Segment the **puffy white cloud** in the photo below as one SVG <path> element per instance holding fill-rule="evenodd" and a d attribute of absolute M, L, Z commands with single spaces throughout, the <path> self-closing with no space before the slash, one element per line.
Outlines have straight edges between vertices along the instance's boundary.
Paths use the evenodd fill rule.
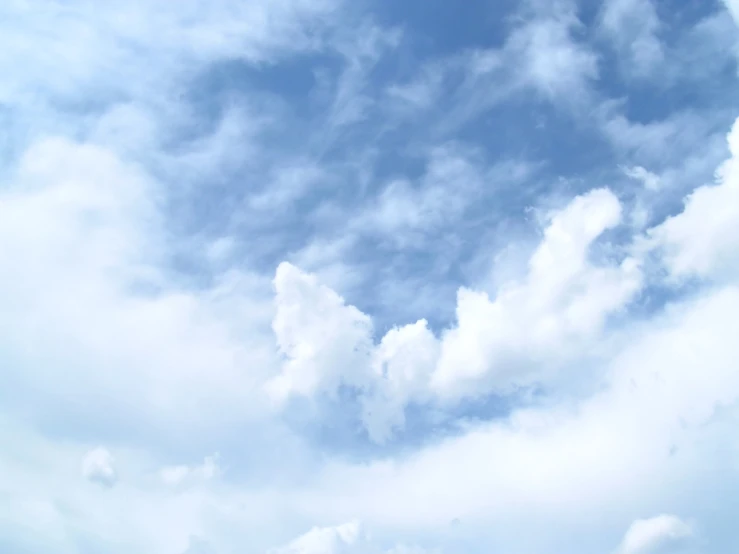
<path fill-rule="evenodd" d="M 407 402 L 428 400 L 431 396 L 428 385 L 440 355 L 440 345 L 424 319 L 419 322 L 390 330 L 382 339 L 374 353 L 372 362 L 376 381 L 372 385 L 370 392 L 364 397 L 363 418 L 368 434 L 375 442 L 382 443 L 390 438 L 394 429 L 403 428 L 405 419 L 404 413 Z"/>
<path fill-rule="evenodd" d="M 597 394 L 579 402 L 559 401 L 537 408 L 515 411 L 510 418 L 472 428 L 461 437 L 450 438 L 398 460 L 344 466 L 327 472 L 305 502 L 314 502 L 315 514 L 353 513 L 372 526 L 401 526 L 415 530 L 443 526 L 454 518 L 463 518 L 468 533 L 494 533 L 499 544 L 510 546 L 512 552 L 550 551 L 556 545 L 574 545 L 572 537 L 603 534 L 611 524 L 601 514 L 621 514 L 625 517 L 648 510 L 657 502 L 674 511 L 703 508 L 694 517 L 711 517 L 716 495 L 725 490 L 723 476 L 706 476 L 705 467 L 722 466 L 721 447 L 729 440 L 725 434 L 710 436 L 703 432 L 719 411 L 734 414 L 739 397 L 739 375 L 734 364 L 739 354 L 733 323 L 739 310 L 739 289 L 731 286 L 698 299 L 676 305 L 648 326 L 634 330 L 626 346 L 609 366 Z M 697 483 L 681 501 L 677 490 L 687 483 Z M 537 520 L 537 536 L 524 532 Z"/>
<path fill-rule="evenodd" d="M 713 283 L 600 341 L 607 319 L 627 305 L 644 284 L 637 260 L 595 260 L 600 241 L 625 218 L 617 197 L 604 188 L 582 195 L 551 217 L 526 272 L 489 294 L 460 289 L 456 324 L 437 335 L 425 320 L 393 329 L 375 341 L 371 318 L 290 264 L 280 265 L 274 278 L 275 304 L 269 303 L 269 279 L 240 271 L 220 273 L 239 253 L 239 245 L 229 238 L 192 245 L 218 268 L 212 284 L 192 286 L 174 276 L 173 261 L 180 249 L 165 194 L 188 186 L 189 171 L 216 170 L 224 159 L 251 157 L 240 120 L 220 124 L 214 142 L 188 150 L 177 173 L 161 167 L 156 134 L 178 128 L 176 90 L 212 59 L 270 62 L 287 53 L 317 48 L 334 2 L 183 2 L 173 13 L 171 4 L 135 0 L 92 9 L 83 3 L 9 2 L 0 7 L 2 36 L 0 103 L 21 105 L 21 139 L 6 150 L 13 166 L 0 167 L 0 365 L 2 410 L 0 472 L 1 548 L 46 552 L 265 552 L 307 521 L 346 521 L 357 516 L 384 541 L 371 540 L 356 523 L 314 529 L 273 553 L 421 554 L 421 548 L 399 546 L 387 551 L 394 535 L 427 543 L 465 532 L 480 539 L 470 551 L 490 552 L 492 543 L 508 553 L 598 551 L 612 546 L 635 515 L 669 511 L 711 518 L 732 504 L 715 493 L 736 488 L 734 431 L 739 389 L 735 324 L 739 303 L 733 252 L 737 249 L 735 161 L 725 163 L 714 185 L 700 188 L 687 200 L 684 212 L 651 231 L 649 239 L 674 277 L 698 276 Z M 579 362 L 581 352 L 597 352 L 598 361 L 586 367 L 599 387 L 588 399 L 555 398 L 497 421 L 464 426 L 457 435 L 381 460 L 332 457 L 331 451 L 267 426 L 269 448 L 263 449 L 248 421 L 266 421 L 265 380 L 272 400 L 336 393 L 344 385 L 360 390 L 363 421 L 372 439 L 382 443 L 403 426 L 407 405 L 449 402 L 541 382 Z M 475 71 L 490 77 L 480 89 L 492 96 L 515 89 L 496 80 L 509 65 L 524 85 L 563 101 L 580 101 L 597 75 L 597 57 L 582 41 L 574 11 L 524 20 L 499 52 L 476 52 Z M 393 232 L 444 227 L 460 215 L 460 205 L 442 184 L 486 181 L 450 157 L 440 156 L 420 191 L 405 182 L 378 199 L 375 223 L 391 238 Z M 372 100 L 363 94 L 383 40 L 381 32 L 349 54 L 331 109 L 336 127 L 349 127 L 366 116 Z M 624 539 L 622 552 L 642 551 L 689 537 L 691 527 L 669 515 L 634 523 Z M 189 452 L 221 447 L 246 453 L 221 480 L 216 456 L 197 464 L 162 468 L 161 451 L 173 443 Z M 295 200 L 322 172 L 286 163 L 274 181 L 284 188 L 251 203 L 268 208 Z M 80 484 L 80 426 L 140 444 L 141 450 L 114 449 L 125 479 L 118 481 L 116 460 L 102 447 L 84 455 L 82 474 L 105 488 Z M 640 148 L 645 136 L 672 149 L 679 134 L 671 126 L 615 127 L 627 135 L 624 148 Z M 99 99 L 84 96 L 91 90 L 124 102 L 98 120 Z M 406 99 L 423 107 L 438 99 L 433 89 L 405 91 Z M 64 120 L 46 117 L 72 98 L 75 104 Z M 273 449 L 284 460 L 267 471 Z M 209 486 L 176 487 L 199 479 Z M 449 532 L 449 520 L 466 522 Z M 732 468 L 706 474 L 704 467 Z"/>
<path fill-rule="evenodd" d="M 541 372 L 551 360 L 559 361 L 580 339 L 596 336 L 608 315 L 625 306 L 642 285 L 638 261 L 629 257 L 614 266 L 597 267 L 588 261 L 589 248 L 595 239 L 608 229 L 620 224 L 621 208 L 618 199 L 607 189 L 598 189 L 575 199 L 563 210 L 553 216 L 542 241 L 529 262 L 529 273 L 524 282 L 503 285 L 493 301 L 486 294 L 464 288 L 459 291 L 457 309 L 457 326 L 443 334 L 441 359 L 432 379 L 432 386 L 439 396 L 457 396 L 490 389 L 506 391 L 512 387 L 529 384 L 543 376 Z M 521 361 L 536 362 L 522 366 Z"/>
<path fill-rule="evenodd" d="M 636 520 L 629 528 L 618 550 L 618 554 L 647 554 L 656 552 L 661 548 L 668 546 L 674 546 L 680 542 L 695 535 L 692 526 L 673 515 L 661 515 L 648 519 Z"/>
<path fill-rule="evenodd" d="M 674 278 L 695 276 L 707 279 L 733 279 L 739 275 L 739 260 L 735 254 L 739 246 L 739 119 L 728 136 L 728 143 L 732 157 L 716 171 L 716 184 L 699 187 L 685 199 L 685 208 L 681 213 L 668 219 L 649 233 L 654 246 L 661 248 L 664 262 Z"/>
<path fill-rule="evenodd" d="M 82 462 L 82 473 L 85 478 L 90 481 L 107 487 L 111 487 L 118 481 L 118 476 L 114 466 L 114 458 L 110 451 L 102 447 L 98 447 L 88 452 L 85 456 Z"/>
<path fill-rule="evenodd" d="M 372 326 L 370 318 L 352 306 L 345 305 L 344 300 L 332 290 L 319 284 L 314 276 L 303 273 L 289 263 L 283 263 L 278 267 L 274 281 L 277 309 L 273 326 L 278 345 L 286 360 L 283 365 L 282 372 L 267 384 L 268 391 L 275 401 L 282 402 L 294 394 L 308 396 L 323 392 L 334 394 L 341 384 L 361 387 L 366 383 L 368 372 L 368 359 L 372 346 L 371 340 Z"/>
<path fill-rule="evenodd" d="M 637 260 L 629 258 L 609 266 L 595 266 L 588 260 L 591 244 L 605 231 L 621 223 L 621 205 L 608 189 L 598 189 L 575 199 L 560 212 L 553 213 L 541 243 L 530 260 L 526 280 L 504 284 L 493 301 L 485 293 L 463 288 L 458 293 L 457 324 L 436 338 L 423 321 L 389 331 L 376 347 L 372 343 L 371 320 L 331 291 L 317 283 L 314 276 L 304 274 L 291 265 L 281 265 L 275 280 L 278 310 L 273 326 L 282 350 L 288 357 L 281 374 L 270 383 L 272 393 L 283 399 L 292 391 L 307 396 L 323 391 L 333 392 L 340 383 L 364 390 L 364 421 L 372 439 L 381 442 L 389 438 L 393 428 L 403 428 L 405 405 L 410 402 L 453 401 L 494 391 L 503 393 L 547 379 L 547 371 L 577 354 L 579 342 L 597 336 L 608 316 L 626 305 L 643 284 Z"/>

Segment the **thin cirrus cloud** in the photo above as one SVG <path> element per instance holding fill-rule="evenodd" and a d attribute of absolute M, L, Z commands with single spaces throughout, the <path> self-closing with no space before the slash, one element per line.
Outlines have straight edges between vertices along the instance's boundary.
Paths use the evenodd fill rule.
<path fill-rule="evenodd" d="M 441 24 L 426 3 L 196 0 L 178 3 L 9 2 L 0 9 L 1 32 L 0 280 L 0 550 L 11 552 L 358 554 L 613 552 L 733 552 L 737 466 L 739 264 L 739 107 L 736 103 L 736 8 L 729 0 L 689 9 L 677 2 L 608 0 L 591 7 L 576 2 L 472 3 Z"/>

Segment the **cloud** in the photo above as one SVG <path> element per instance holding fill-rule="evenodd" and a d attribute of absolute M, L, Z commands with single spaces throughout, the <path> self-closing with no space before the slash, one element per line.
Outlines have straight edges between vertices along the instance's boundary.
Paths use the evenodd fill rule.
<path fill-rule="evenodd" d="M 637 520 L 630 526 L 617 552 L 621 554 L 648 554 L 668 545 L 675 545 L 694 535 L 694 531 L 690 525 L 674 515 L 661 515 L 649 519 Z"/>
<path fill-rule="evenodd" d="M 459 221 L 471 204 L 482 195 L 486 184 L 496 181 L 499 177 L 498 172 L 511 171 L 506 177 L 512 181 L 517 179 L 515 164 L 507 164 L 503 167 L 485 168 L 478 161 L 479 153 L 465 150 L 451 143 L 431 149 L 424 173 L 416 183 L 403 179 L 393 180 L 384 187 L 374 202 L 368 204 L 357 217 L 352 220 L 349 226 L 350 230 L 365 235 L 379 235 L 382 239 L 396 243 L 400 246 L 423 245 L 423 238 L 440 229 L 447 228 Z M 525 174 L 526 168 L 519 172 Z"/>
<path fill-rule="evenodd" d="M 575 40 L 574 33 L 582 25 L 574 11 L 567 3 L 556 3 L 552 13 L 545 13 L 534 17 L 513 31 L 505 46 L 505 53 L 511 57 L 512 65 L 517 74 L 521 72 L 524 81 L 547 97 L 566 103 L 573 101 L 582 101 L 588 97 L 590 83 L 598 77 L 598 57 L 588 46 Z"/>
<path fill-rule="evenodd" d="M 739 25 L 739 2 L 736 0 L 723 0 L 723 2 L 730 13 L 735 22 Z"/>
<path fill-rule="evenodd" d="M 587 260 L 592 243 L 603 233 L 621 223 L 621 205 L 608 189 L 598 189 L 575 199 L 561 211 L 552 214 L 542 242 L 529 260 L 529 272 L 524 281 L 504 284 L 493 301 L 484 293 L 462 288 L 457 295 L 457 323 L 436 339 L 424 321 L 389 331 L 376 348 L 372 343 L 371 318 L 344 303 L 343 299 L 291 265 L 280 265 L 275 280 L 278 310 L 273 326 L 286 360 L 281 374 L 270 383 L 270 392 L 282 399 L 292 392 L 309 397 L 322 392 L 334 393 L 341 383 L 365 392 L 364 419 L 372 437 L 382 442 L 388 438 L 392 427 L 403 427 L 403 405 L 411 401 L 457 401 L 494 392 L 506 393 L 547 380 L 547 372 L 577 354 L 578 344 L 597 336 L 607 317 L 625 306 L 642 286 L 638 260 L 629 258 L 611 266 L 597 267 Z"/>
<path fill-rule="evenodd" d="M 454 518 L 463 518 L 470 527 L 486 528 L 495 520 L 498 544 L 510 544 L 524 553 L 569 544 L 575 530 L 590 526 L 593 534 L 604 531 L 595 514 L 613 509 L 624 514 L 646 510 L 661 499 L 672 508 L 696 510 L 710 519 L 716 494 L 726 486 L 725 474 L 707 477 L 702 469 L 713 464 L 730 464 L 716 448 L 727 440 L 721 433 L 706 433 L 706 429 L 734 419 L 739 398 L 739 377 L 733 364 L 738 355 L 732 324 L 739 307 L 736 273 L 724 273 L 720 266 L 708 266 L 706 276 L 724 277 L 714 285 L 670 303 L 664 311 L 614 337 L 615 347 L 594 392 L 582 398 L 559 398 L 531 408 L 518 408 L 504 420 L 474 426 L 464 434 L 427 446 L 402 459 L 378 461 L 372 464 L 341 464 L 326 471 L 315 490 L 309 487 L 305 498 L 319 503 L 316 513 L 339 515 L 351 511 L 372 525 L 417 528 L 442 525 Z M 611 222 L 619 221 L 619 203 L 606 191 L 576 199 L 555 217 L 539 252 L 557 252 L 556 244 L 568 245 L 564 252 L 579 252 L 568 259 L 582 260 L 583 249 Z M 687 536 L 686 527 L 664 517 L 635 524 L 624 540 L 624 548 L 651 548 L 664 538 Z M 540 528 L 542 538 L 521 535 L 531 518 L 545 522 L 556 515 L 560 524 Z M 709 221 L 690 217 L 690 201 L 681 215 L 698 233 Z M 682 499 L 674 490 L 678 483 L 704 482 Z M 407 336 L 409 343 L 427 335 L 422 324 Z M 733 158 L 718 173 L 722 180 L 733 170 Z M 422 493 L 424 511 L 412 508 Z M 705 189 L 731 188 L 731 180 Z M 579 242 L 562 230 L 578 230 Z M 695 369 L 700 367 L 701 379 L 695 379 Z M 652 479 L 656 471 L 663 477 L 658 481 Z M 726 240 L 736 234 L 728 228 Z M 728 137 L 733 149 L 734 132 Z"/>
<path fill-rule="evenodd" d="M 0 279 L 4 291 L 2 328 L 7 330 L 2 340 L 5 353 L 26 369 L 12 375 L 17 388 L 7 404 L 22 409 L 24 394 L 48 399 L 45 410 L 38 410 L 37 416 L 44 420 L 60 406 L 83 417 L 97 412 L 102 401 L 111 422 L 127 411 L 130 395 L 139 389 L 138 414 L 129 414 L 125 426 L 138 427 L 146 417 L 162 416 L 172 422 L 181 420 L 176 397 L 189 396 L 202 407 L 225 390 L 217 382 L 229 381 L 242 392 L 233 394 L 231 414 L 244 413 L 238 406 L 251 378 L 238 372 L 239 359 L 246 360 L 243 346 L 234 340 L 239 304 L 254 298 L 247 290 L 261 285 L 247 274 L 232 275 L 207 292 L 192 292 L 170 284 L 165 276 L 166 242 L 161 209 L 157 202 L 159 184 L 134 164 L 125 163 L 109 149 L 59 138 L 41 140 L 26 151 L 12 180 L 0 193 L 0 261 L 7 270 Z M 44 335 L 45 350 L 27 353 L 24 346 L 40 336 Z M 259 354 L 259 347 L 248 356 Z"/>
<path fill-rule="evenodd" d="M 400 8 L 326 0 L 133 2 L 42 2 L 6 2 L 0 9 L 0 123 L 0 429 L 0 474 L 0 550 L 38 552 L 151 552 L 419 554 L 423 552 L 605 552 L 617 545 L 628 525 L 643 514 L 691 514 L 690 524 L 671 515 L 634 522 L 620 550 L 691 546 L 697 528 L 707 547 L 721 553 L 733 546 L 739 386 L 735 324 L 739 303 L 736 123 L 728 141 L 731 158 L 709 177 L 727 150 L 723 135 L 736 110 L 730 14 L 707 8 L 697 13 L 669 1 L 658 13 L 648 1 L 610 0 L 599 10 L 565 0 L 459 9 L 443 20 L 415 0 Z"/>
<path fill-rule="evenodd" d="M 599 393 L 576 403 L 563 400 L 537 408 L 515 410 L 509 419 L 473 427 L 461 437 L 445 439 L 398 461 L 379 461 L 370 465 L 348 465 L 327 473 L 310 496 L 317 513 L 337 514 L 351 512 L 374 526 L 436 527 L 458 516 L 471 528 L 487 529 L 494 520 L 496 537 L 524 552 L 550 548 L 553 540 L 565 547 L 575 531 L 596 533 L 604 530 L 596 514 L 613 509 L 627 513 L 644 508 L 660 498 L 673 498 L 673 484 L 705 480 L 704 466 L 720 462 L 713 448 L 695 439 L 720 409 L 731 410 L 739 398 L 739 385 L 733 362 L 737 354 L 730 324 L 739 305 L 739 291 L 733 286 L 701 298 L 675 306 L 648 329 L 635 330 L 627 345 L 609 365 Z M 556 519 L 558 524 L 540 525 L 540 537 L 520 536 L 532 518 L 541 523 Z M 689 502 L 715 494 L 691 489 Z M 702 378 L 696 382 L 693 371 L 700 366 Z M 425 509 L 415 510 L 420 494 Z M 657 482 L 653 478 L 656 471 L 663 477 Z M 674 449 L 685 454 L 673 458 Z M 716 436 L 717 445 L 726 439 Z M 675 500 L 669 504 L 686 507 Z"/>
<path fill-rule="evenodd" d="M 217 453 L 206 457 L 201 465 L 195 466 L 181 465 L 164 467 L 160 472 L 161 478 L 164 483 L 171 486 L 176 486 L 181 484 L 186 481 L 198 480 L 207 481 L 211 480 L 219 474 L 221 470 L 218 463 L 219 456 Z"/>
<path fill-rule="evenodd" d="M 624 168 L 624 173 L 631 178 L 642 182 L 645 188 L 650 191 L 657 191 L 660 187 L 660 180 L 659 176 L 651 172 L 640 166 L 636 166 L 629 168 Z"/>
<path fill-rule="evenodd" d="M 739 245 L 739 123 L 735 123 L 727 139 L 732 157 L 716 171 L 716 184 L 699 187 L 686 198 L 683 212 L 668 219 L 650 232 L 654 245 L 663 249 L 664 262 L 673 278 L 682 278 L 694 276 L 706 279 L 735 279 L 739 271 L 739 267 L 733 254 Z"/>
<path fill-rule="evenodd" d="M 609 0 L 604 3 L 600 16 L 602 32 L 606 35 L 625 58 L 623 64 L 627 72 L 640 77 L 649 77 L 652 70 L 664 60 L 665 55 L 663 47 L 658 35 L 661 27 L 661 23 L 652 0 Z"/>
<path fill-rule="evenodd" d="M 106 487 L 112 487 L 117 482 L 118 478 L 114 465 L 115 460 L 111 453 L 106 449 L 102 447 L 98 447 L 88 452 L 85 456 L 82 463 L 82 473 L 85 479 Z"/>
<path fill-rule="evenodd" d="M 292 394 L 311 396 L 320 392 L 335 393 L 341 384 L 361 386 L 366 378 L 367 357 L 371 347 L 372 324 L 369 318 L 354 307 L 345 305 L 344 300 L 333 291 L 319 284 L 314 276 L 305 274 L 290 264 L 284 263 L 278 267 L 274 281 L 277 309 L 273 325 L 279 347 L 286 359 L 281 373 L 267 384 L 268 391 L 274 400 L 281 403 Z"/>
<path fill-rule="evenodd" d="M 514 361 L 530 359 L 533 367 L 545 368 L 548 361 L 565 354 L 574 341 L 597 334 L 608 314 L 622 308 L 640 288 L 640 274 L 637 260 L 627 258 L 612 267 L 594 267 L 588 261 L 589 246 L 606 230 L 620 224 L 621 208 L 615 196 L 608 190 L 600 189 L 576 198 L 560 212 L 553 215 L 541 243 L 529 261 L 529 274 L 524 282 L 504 285 L 493 302 L 484 294 L 461 288 L 458 295 L 457 326 L 443 336 L 442 355 L 431 385 L 441 395 L 469 394 L 487 380 L 494 390 L 507 391 L 511 386 L 531 384 L 532 374 Z"/>

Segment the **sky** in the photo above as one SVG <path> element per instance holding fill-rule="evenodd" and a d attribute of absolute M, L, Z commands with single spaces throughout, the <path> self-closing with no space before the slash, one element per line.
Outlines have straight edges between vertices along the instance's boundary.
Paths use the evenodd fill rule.
<path fill-rule="evenodd" d="M 180 0 L 6 0 L 0 4 L 0 485 L 0 552 L 19 554 L 735 554 L 739 484 L 739 4 L 736 0 Z"/>

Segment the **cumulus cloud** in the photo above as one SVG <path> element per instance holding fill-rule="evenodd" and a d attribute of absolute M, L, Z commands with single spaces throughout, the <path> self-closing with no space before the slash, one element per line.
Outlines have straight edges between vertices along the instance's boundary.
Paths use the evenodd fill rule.
<path fill-rule="evenodd" d="M 712 445 L 724 444 L 722 436 L 696 443 L 696 437 L 720 409 L 730 409 L 739 399 L 739 379 L 733 363 L 738 353 L 731 329 L 739 303 L 739 292 L 732 286 L 702 299 L 676 307 L 641 337 L 633 337 L 633 342 L 610 364 L 602 392 L 574 405 L 567 402 L 536 409 L 516 410 L 509 420 L 478 426 L 459 438 L 450 438 L 418 452 L 399 462 L 351 466 L 327 474 L 309 498 L 318 503 L 317 512 L 339 514 L 351 509 L 367 522 L 380 526 L 402 523 L 411 527 L 441 526 L 457 516 L 464 519 L 468 528 L 486 528 L 493 520 L 498 538 L 524 551 L 546 551 L 556 538 L 564 546 L 576 528 L 589 527 L 593 533 L 604 530 L 596 515 L 617 506 L 619 510 L 640 510 L 655 498 L 670 497 L 675 484 L 705 480 L 704 468 L 721 462 Z M 539 537 L 524 534 L 532 517 L 541 522 Z M 713 498 L 721 488 L 703 493 L 691 488 L 690 503 L 699 496 Z M 701 379 L 695 380 L 695 367 L 701 367 Z M 550 526 L 542 523 L 556 519 L 559 523 Z M 424 510 L 416 509 L 421 497 Z"/>
<path fill-rule="evenodd" d="M 672 277 L 679 278 L 695 276 L 705 279 L 735 279 L 739 271 L 739 262 L 734 254 L 739 246 L 739 121 L 728 135 L 728 143 L 732 157 L 719 167 L 716 173 L 716 183 L 698 188 L 686 198 L 684 210 L 650 231 L 654 244 L 664 250 L 663 259 Z"/>
<path fill-rule="evenodd" d="M 115 460 L 110 451 L 103 447 L 98 447 L 88 452 L 84 457 L 82 464 L 82 473 L 85 479 L 106 487 L 112 487 L 118 481 L 118 476 L 114 466 Z"/>
<path fill-rule="evenodd" d="M 705 183 L 726 145 L 714 139 L 733 117 L 735 84 L 727 63 L 729 15 L 676 10 L 668 28 L 647 0 L 608 0 L 600 10 L 574 2 L 530 0 L 516 7 L 465 8 L 436 23 L 412 2 L 400 12 L 327 0 L 131 2 L 41 2 L 0 5 L 0 122 L 0 378 L 0 474 L 0 534 L 4 550 L 29 552 L 359 554 L 467 553 L 604 552 L 616 546 L 628 523 L 643 514 L 691 514 L 696 524 L 668 515 L 633 522 L 617 552 L 624 554 L 690 546 L 698 526 L 716 552 L 733 547 L 739 386 L 736 316 L 739 311 L 738 127 L 728 135 L 730 159 Z M 662 61 L 686 65 L 712 85 L 632 82 L 658 71 Z M 532 230 L 541 234 L 492 277 L 474 265 Z M 306 397 L 327 419 L 295 426 L 290 400 Z M 553 206 L 536 227 L 526 218 L 526 206 Z M 615 70 L 604 36 L 634 73 Z M 623 169 L 645 187 L 621 189 Z M 90 436 L 117 448 L 87 450 Z M 378 316 L 378 295 L 390 308 Z M 519 403 L 520 390 L 538 392 Z"/>
<path fill-rule="evenodd" d="M 591 245 L 603 232 L 620 224 L 622 208 L 617 198 L 608 189 L 599 189 L 574 199 L 567 207 L 551 215 L 541 243 L 530 259 L 528 276 L 522 281 L 505 284 L 492 301 L 486 293 L 463 288 L 458 292 L 456 325 L 436 338 L 424 321 L 389 331 L 377 346 L 372 345 L 371 320 L 328 289 L 318 285 L 314 277 L 285 264 L 278 269 L 276 281 L 278 311 L 274 326 L 281 347 L 288 357 L 281 374 L 269 386 L 283 395 L 291 390 L 308 397 L 319 392 L 333 392 L 340 382 L 365 391 L 364 420 L 373 439 L 386 440 L 392 428 L 403 426 L 403 406 L 411 401 L 421 402 L 433 399 L 452 401 L 496 391 L 505 393 L 546 380 L 548 369 L 576 354 L 579 342 L 597 335 L 609 315 L 624 307 L 640 289 L 642 282 L 638 260 L 629 258 L 609 266 L 592 265 L 588 256 Z"/>
<path fill-rule="evenodd" d="M 619 554 L 647 554 L 656 552 L 661 548 L 678 545 L 682 541 L 694 535 L 694 530 L 690 525 L 674 515 L 661 515 L 649 519 L 637 520 L 630 526 L 617 552 Z"/>
<path fill-rule="evenodd" d="M 492 302 L 485 294 L 462 288 L 458 295 L 457 326 L 444 334 L 441 358 L 431 384 L 440 395 L 469 394 L 487 380 L 496 389 L 504 391 L 512 386 L 525 385 L 542 376 L 532 372 L 532 367 L 545 368 L 548 361 L 566 355 L 577 340 L 597 334 L 608 315 L 625 306 L 642 285 L 638 261 L 629 257 L 611 266 L 599 267 L 589 263 L 588 256 L 590 245 L 605 231 L 618 225 L 621 219 L 621 207 L 617 198 L 608 190 L 600 189 L 575 199 L 562 211 L 553 215 L 541 243 L 529 261 L 529 274 L 523 282 L 503 285 Z M 537 363 L 523 368 L 517 360 L 528 360 Z"/>
<path fill-rule="evenodd" d="M 536 537 L 521 538 L 523 521 L 571 514 L 576 519 L 618 506 L 625 510 L 641 511 L 657 498 L 672 498 L 670 505 L 698 508 L 695 498 L 705 497 L 708 502 L 723 489 L 721 477 L 716 475 L 715 492 L 692 490 L 689 504 L 673 498 L 673 486 L 705 479 L 704 467 L 723 464 L 719 444 L 725 444 L 726 436 L 703 433 L 720 421 L 733 421 L 739 396 L 739 377 L 734 362 L 739 355 L 733 335 L 739 303 L 736 274 L 723 272 L 717 265 L 713 271 L 725 278 L 696 296 L 680 299 L 645 324 L 628 331 L 614 358 L 608 363 L 599 392 L 583 400 L 514 411 L 509 420 L 478 426 L 463 436 L 442 441 L 395 463 L 378 462 L 369 466 L 349 464 L 326 475 L 311 500 L 320 503 L 320 513 L 341 513 L 359 504 L 362 519 L 383 526 L 402 520 L 411 526 L 436 526 L 460 516 L 470 525 L 489 525 L 489 520 L 499 518 L 498 537 L 529 552 L 551 547 L 556 536 L 564 544 L 574 528 L 546 529 L 540 542 Z M 622 552 L 645 552 L 671 541 L 689 537 L 689 526 L 670 515 L 635 523 L 624 539 Z M 585 236 L 596 237 L 610 213 L 611 221 L 618 221 L 618 209 L 600 211 L 578 199 L 562 212 L 572 216 Z M 698 232 L 712 223 L 705 219 L 685 219 Z M 567 252 L 578 251 L 577 241 L 566 240 Z M 419 494 L 423 497 L 424 511 L 413 510 Z M 676 220 L 690 216 L 690 202 Z M 570 228 L 564 222 L 574 222 L 565 217 L 555 229 Z M 423 324 L 410 337 L 424 336 Z M 594 196 L 608 205 L 608 193 Z M 587 523 L 598 528 L 595 514 Z M 723 177 L 733 160 L 718 173 Z M 724 181 L 706 190 L 726 186 Z M 737 235 L 728 228 L 728 238 Z M 696 368 L 700 368 L 700 379 L 696 379 Z M 710 510 L 700 512 L 710 518 Z M 655 481 L 656 471 L 663 477 Z"/>
<path fill-rule="evenodd" d="M 342 298 L 333 291 L 319 284 L 314 276 L 306 274 L 287 262 L 278 267 L 274 281 L 277 309 L 273 325 L 279 348 L 286 358 L 281 374 L 267 383 L 267 388 L 274 401 L 282 402 L 292 394 L 310 396 L 319 392 L 335 393 L 339 385 L 362 386 L 366 379 L 367 371 L 367 359 L 371 346 L 372 327 L 370 318 L 352 306 L 347 306 Z"/>

